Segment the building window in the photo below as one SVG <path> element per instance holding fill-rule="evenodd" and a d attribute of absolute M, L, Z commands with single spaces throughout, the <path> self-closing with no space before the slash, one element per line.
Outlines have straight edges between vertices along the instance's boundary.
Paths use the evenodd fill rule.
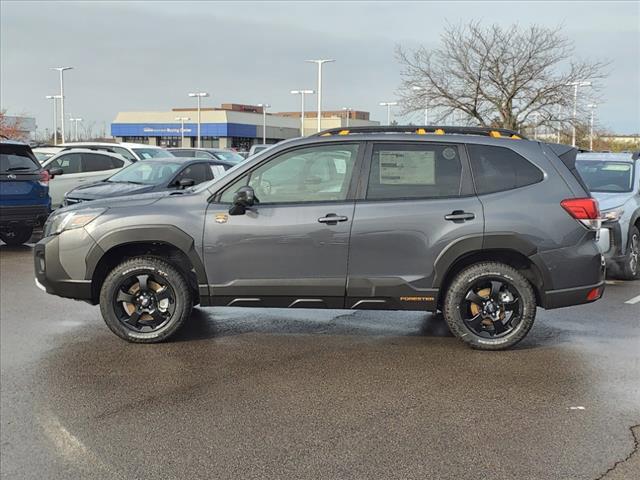
<path fill-rule="evenodd" d="M 240 151 L 248 151 L 251 147 L 254 139 L 249 137 L 231 137 L 231 147 L 236 149 Z"/>
<path fill-rule="evenodd" d="M 157 137 L 157 144 L 158 146 L 167 147 L 181 147 L 181 137 L 179 136 L 159 136 L 161 137 Z"/>
<path fill-rule="evenodd" d="M 204 148 L 218 148 L 220 143 L 219 137 L 203 136 L 201 138 L 201 147 Z M 197 146 L 197 135 L 194 139 L 194 142 Z"/>
<path fill-rule="evenodd" d="M 150 143 L 148 137 L 134 136 L 124 136 L 126 137 L 122 137 L 122 142 L 135 143 L 146 144 Z"/>

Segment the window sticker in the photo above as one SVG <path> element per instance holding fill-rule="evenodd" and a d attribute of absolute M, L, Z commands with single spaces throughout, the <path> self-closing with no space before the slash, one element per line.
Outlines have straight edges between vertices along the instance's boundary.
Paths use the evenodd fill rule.
<path fill-rule="evenodd" d="M 379 159 L 380 185 L 435 185 L 435 151 L 406 151 L 402 152 L 386 151 L 381 151 L 379 155 Z"/>

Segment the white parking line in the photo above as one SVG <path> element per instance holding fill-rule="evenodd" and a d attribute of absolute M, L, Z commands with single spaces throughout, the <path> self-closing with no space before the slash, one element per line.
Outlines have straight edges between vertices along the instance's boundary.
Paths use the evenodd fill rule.
<path fill-rule="evenodd" d="M 624 303 L 626 304 L 633 304 L 640 303 L 640 295 L 634 297 L 629 300 Z"/>

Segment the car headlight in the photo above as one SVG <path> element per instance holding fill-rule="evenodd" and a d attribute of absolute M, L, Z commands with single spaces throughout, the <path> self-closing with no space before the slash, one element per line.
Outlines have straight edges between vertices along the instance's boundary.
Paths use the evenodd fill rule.
<path fill-rule="evenodd" d="M 86 208 L 52 215 L 48 220 L 45 226 L 44 236 L 56 235 L 61 233 L 66 230 L 84 227 L 108 209 L 105 208 Z"/>
<path fill-rule="evenodd" d="M 617 208 L 615 209 L 608 210 L 602 212 L 602 220 L 605 222 L 614 222 L 619 220 L 622 216 L 624 214 L 624 210 L 621 208 Z"/>

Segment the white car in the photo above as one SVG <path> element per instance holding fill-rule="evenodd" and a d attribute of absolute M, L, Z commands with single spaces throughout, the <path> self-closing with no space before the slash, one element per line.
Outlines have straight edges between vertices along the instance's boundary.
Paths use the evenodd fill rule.
<path fill-rule="evenodd" d="M 164 158 L 175 156 L 163 148 L 152 145 L 133 143 L 83 142 L 70 142 L 59 145 L 65 149 L 86 148 L 99 151 L 105 151 L 118 154 L 127 159 L 133 162 L 153 158 Z"/>
<path fill-rule="evenodd" d="M 44 162 L 42 168 L 46 170 L 56 168 L 62 169 L 63 174 L 54 178 L 49 184 L 49 192 L 52 203 L 52 208 L 56 208 L 62 205 L 66 193 L 76 187 L 105 179 L 133 162 L 117 154 L 113 153 L 82 148 L 75 148 L 71 150 L 64 150 Z"/>

